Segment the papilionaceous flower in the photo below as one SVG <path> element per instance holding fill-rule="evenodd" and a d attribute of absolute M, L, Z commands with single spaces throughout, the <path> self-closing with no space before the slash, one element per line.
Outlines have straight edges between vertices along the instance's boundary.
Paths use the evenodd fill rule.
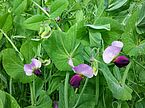
<path fill-rule="evenodd" d="M 40 75 L 41 73 L 40 69 L 41 65 L 41 62 L 38 60 L 33 58 L 31 61 L 33 61 L 29 64 L 25 64 L 24 66 L 24 70 L 27 76 L 31 76 L 34 72 L 35 75 Z"/>
<path fill-rule="evenodd" d="M 93 68 L 90 66 L 86 64 L 79 64 L 78 66 L 74 66 L 73 63 L 72 59 L 70 58 L 68 62 L 68 63 L 72 68 L 72 69 L 76 74 L 72 76 L 71 80 L 70 81 L 70 85 L 74 87 L 75 88 L 79 88 L 81 80 L 83 79 L 83 76 L 85 76 L 89 78 L 92 78 L 93 76 Z"/>
<path fill-rule="evenodd" d="M 127 57 L 123 56 L 118 56 L 121 51 L 121 50 L 123 47 L 123 43 L 120 41 L 113 41 L 111 45 L 112 46 L 109 46 L 104 50 L 103 55 L 103 61 L 108 64 L 109 63 L 112 61 L 114 62 L 114 64 L 120 68 L 125 66 L 129 64 L 129 59 Z"/>

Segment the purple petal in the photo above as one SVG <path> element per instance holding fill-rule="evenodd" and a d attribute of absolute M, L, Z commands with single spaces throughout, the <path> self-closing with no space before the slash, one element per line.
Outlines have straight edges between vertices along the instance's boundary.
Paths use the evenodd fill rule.
<path fill-rule="evenodd" d="M 32 63 L 31 63 L 34 69 L 35 68 L 40 68 L 41 66 L 41 62 L 40 61 L 36 59 L 32 59 Z"/>
<path fill-rule="evenodd" d="M 111 45 L 111 46 L 115 46 L 121 48 L 123 47 L 123 43 L 120 41 L 113 41 Z"/>
<path fill-rule="evenodd" d="M 129 59 L 127 57 L 123 56 L 119 56 L 114 60 L 114 64 L 118 67 L 120 68 L 128 65 L 129 63 Z"/>
<path fill-rule="evenodd" d="M 24 70 L 27 76 L 31 76 L 33 71 L 33 68 L 31 64 L 25 64 L 24 66 Z"/>
<path fill-rule="evenodd" d="M 121 48 L 114 46 L 110 46 L 106 48 L 103 53 L 103 59 L 105 63 L 109 63 L 120 53 L 121 49 Z"/>
<path fill-rule="evenodd" d="M 55 101 L 53 103 L 53 108 L 58 108 L 58 103 L 59 102 Z"/>
<path fill-rule="evenodd" d="M 71 67 L 75 67 L 74 66 L 72 59 L 70 58 L 68 62 L 68 63 Z"/>
<path fill-rule="evenodd" d="M 70 81 L 70 85 L 74 87 L 75 88 L 79 88 L 81 80 L 83 79 L 81 75 L 77 74 L 76 74 L 74 75 L 73 75 Z"/>
<path fill-rule="evenodd" d="M 36 69 L 35 71 L 34 69 L 34 74 L 38 76 L 41 75 L 41 70 L 40 69 Z"/>
<path fill-rule="evenodd" d="M 77 66 L 73 67 L 73 69 L 76 73 L 81 74 L 89 78 L 93 77 L 93 71 L 92 67 L 86 64 L 80 64 Z"/>

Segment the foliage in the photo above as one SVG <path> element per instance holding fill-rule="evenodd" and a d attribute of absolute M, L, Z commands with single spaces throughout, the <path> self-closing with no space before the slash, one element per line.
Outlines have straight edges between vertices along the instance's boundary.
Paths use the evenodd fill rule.
<path fill-rule="evenodd" d="M 54 102 L 57 102 L 59 108 L 143 108 L 145 105 L 144 93 L 145 89 L 145 65 L 145 13 L 145 4 L 144 0 L 1 0 L 0 3 L 0 107 L 3 108 L 53 108 Z M 105 64 L 102 59 L 102 56 L 104 49 L 116 40 L 122 41 L 124 45 L 120 55 L 125 55 L 129 58 L 130 62 L 128 66 L 121 68 L 116 67 L 113 63 Z M 71 57 L 75 67 L 76 66 L 83 63 L 90 65 L 96 72 L 92 79 L 88 79 L 84 77 L 79 88 L 75 89 L 69 85 L 69 80 L 74 73 L 71 66 L 67 63 Z M 30 64 L 32 58 L 35 58 L 41 61 L 42 65 L 40 69 L 41 71 L 41 75 L 37 77 L 34 73 L 32 76 L 27 76 L 24 71 L 24 64 Z"/>

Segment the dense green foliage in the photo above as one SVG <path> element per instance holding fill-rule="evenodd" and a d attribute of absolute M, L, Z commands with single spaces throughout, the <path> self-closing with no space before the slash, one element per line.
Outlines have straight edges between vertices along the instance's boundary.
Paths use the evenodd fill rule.
<path fill-rule="evenodd" d="M 0 108 L 53 108 L 53 102 L 58 101 L 58 108 L 144 108 L 145 106 L 145 49 L 145 4 L 144 0 L 0 0 Z M 124 46 L 121 54 L 129 57 L 130 63 L 125 67 L 119 68 L 112 63 L 106 65 L 102 59 L 103 50 L 115 40 L 123 41 Z M 70 86 L 69 81 L 71 76 L 75 74 L 67 62 L 71 57 L 75 66 L 82 63 L 85 63 L 93 67 L 96 71 L 97 76 L 89 79 L 84 77 L 80 87 L 77 90 Z M 27 76 L 24 71 L 24 64 L 29 64 L 32 58 L 38 58 L 42 63 L 41 71 L 42 73 L 39 77 L 34 74 L 31 76 Z"/>

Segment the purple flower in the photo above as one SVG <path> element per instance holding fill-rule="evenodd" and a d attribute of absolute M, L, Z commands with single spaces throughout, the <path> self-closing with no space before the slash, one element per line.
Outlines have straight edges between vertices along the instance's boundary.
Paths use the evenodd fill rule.
<path fill-rule="evenodd" d="M 73 69 L 74 65 L 72 59 L 70 58 L 68 62 L 68 63 Z"/>
<path fill-rule="evenodd" d="M 34 71 L 34 74 L 39 75 L 41 74 L 41 72 L 39 68 L 41 67 L 41 62 L 38 60 L 33 58 L 31 61 L 32 61 L 31 64 L 25 64 L 24 66 L 24 70 L 27 76 L 31 76 Z"/>
<path fill-rule="evenodd" d="M 80 84 L 80 83 L 83 78 L 80 74 L 76 74 L 74 75 L 73 75 L 70 81 L 70 85 L 74 87 L 75 88 L 79 88 Z"/>
<path fill-rule="evenodd" d="M 74 87 L 75 88 L 79 88 L 81 80 L 83 79 L 83 76 L 85 76 L 89 78 L 92 78 L 93 76 L 93 72 L 94 74 L 93 70 L 94 69 L 90 66 L 86 64 L 79 64 L 78 66 L 74 66 L 72 59 L 70 58 L 68 62 L 68 63 L 72 68 L 72 69 L 76 74 L 72 76 L 71 80 L 70 81 L 70 85 Z"/>
<path fill-rule="evenodd" d="M 79 64 L 78 66 L 74 66 L 72 59 L 70 58 L 68 62 L 68 63 L 72 68 L 73 71 L 78 74 L 83 75 L 89 78 L 92 78 L 93 76 L 93 68 L 90 66 L 86 64 Z"/>
<path fill-rule="evenodd" d="M 109 63 L 119 54 L 123 46 L 123 43 L 119 41 L 113 41 L 110 47 L 109 45 L 104 51 L 103 54 L 103 58 L 104 62 L 108 64 Z"/>
<path fill-rule="evenodd" d="M 57 101 L 54 101 L 53 104 L 53 108 L 58 108 L 58 104 Z"/>
<path fill-rule="evenodd" d="M 114 64 L 118 67 L 120 68 L 125 66 L 129 64 L 129 59 L 127 57 L 123 56 L 119 56 L 114 60 Z"/>
<path fill-rule="evenodd" d="M 84 75 L 85 76 L 89 78 L 92 78 L 93 76 L 93 71 L 92 67 L 86 64 L 79 64 L 78 66 L 74 66 L 72 69 L 78 74 Z"/>

